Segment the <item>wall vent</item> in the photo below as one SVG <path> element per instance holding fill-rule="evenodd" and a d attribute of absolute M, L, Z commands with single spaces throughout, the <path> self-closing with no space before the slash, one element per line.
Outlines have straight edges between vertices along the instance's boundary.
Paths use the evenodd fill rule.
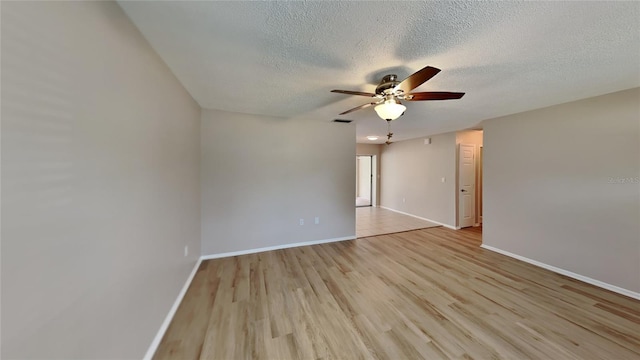
<path fill-rule="evenodd" d="M 340 123 L 350 123 L 354 120 L 340 119 L 334 119 L 333 122 Z"/>

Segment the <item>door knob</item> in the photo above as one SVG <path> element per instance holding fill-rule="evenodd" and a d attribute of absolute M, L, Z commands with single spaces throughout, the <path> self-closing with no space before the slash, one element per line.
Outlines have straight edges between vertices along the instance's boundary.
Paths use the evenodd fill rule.
<path fill-rule="evenodd" d="M 466 190 L 465 189 L 461 189 L 461 192 L 466 192 Z"/>

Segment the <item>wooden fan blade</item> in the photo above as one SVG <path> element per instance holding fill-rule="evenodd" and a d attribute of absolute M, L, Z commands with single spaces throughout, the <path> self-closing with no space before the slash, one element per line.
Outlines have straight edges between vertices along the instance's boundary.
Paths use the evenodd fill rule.
<path fill-rule="evenodd" d="M 341 90 L 331 90 L 331 92 L 344 94 L 353 95 L 357 95 L 370 97 L 374 97 L 377 95 L 373 93 L 355 91 Z"/>
<path fill-rule="evenodd" d="M 408 77 L 395 87 L 396 90 L 402 90 L 407 93 L 416 88 L 434 76 L 442 70 L 432 67 L 428 66 L 416 72 Z"/>
<path fill-rule="evenodd" d="M 405 95 L 405 100 L 413 101 L 436 100 L 459 99 L 463 97 L 465 93 L 455 92 L 420 92 L 416 93 L 413 93 Z"/>
<path fill-rule="evenodd" d="M 375 103 L 370 103 L 364 104 L 354 108 L 348 110 L 339 114 L 340 115 L 344 115 L 355 111 L 369 107 L 375 105 L 379 104 L 379 102 L 373 102 Z"/>

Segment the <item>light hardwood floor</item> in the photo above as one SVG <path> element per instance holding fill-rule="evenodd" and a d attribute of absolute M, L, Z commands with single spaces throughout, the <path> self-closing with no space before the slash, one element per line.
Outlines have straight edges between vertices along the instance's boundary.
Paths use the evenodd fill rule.
<path fill-rule="evenodd" d="M 352 359 L 366 358 L 389 359 L 493 359 L 640 359 L 640 302 L 480 248 L 481 231 L 477 228 L 456 231 L 438 227 L 337 243 L 302 247 L 207 261 L 203 262 L 156 354 L 155 359 Z"/>
<path fill-rule="evenodd" d="M 440 225 L 379 207 L 360 207 L 356 209 L 356 234 L 357 238 L 400 232 L 439 226 Z"/>

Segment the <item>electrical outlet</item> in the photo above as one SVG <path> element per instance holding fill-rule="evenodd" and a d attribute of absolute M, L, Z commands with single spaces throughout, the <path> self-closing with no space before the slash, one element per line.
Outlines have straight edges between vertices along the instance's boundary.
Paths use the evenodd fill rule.
<path fill-rule="evenodd" d="M 188 245 L 185 245 L 184 250 L 184 255 L 185 257 L 188 256 Z"/>
<path fill-rule="evenodd" d="M 446 182 L 446 178 L 444 177 L 442 177 L 441 180 L 442 183 L 445 183 Z"/>
<path fill-rule="evenodd" d="M 320 218 L 319 217 L 315 217 L 315 224 L 319 224 L 320 222 Z"/>
<path fill-rule="evenodd" d="M 300 218 L 302 219 L 299 219 L 299 225 L 302 225 L 300 226 L 304 225 L 304 219 Z"/>
<path fill-rule="evenodd" d="M 404 204 L 406 201 L 406 200 L 403 196 L 402 201 Z"/>

